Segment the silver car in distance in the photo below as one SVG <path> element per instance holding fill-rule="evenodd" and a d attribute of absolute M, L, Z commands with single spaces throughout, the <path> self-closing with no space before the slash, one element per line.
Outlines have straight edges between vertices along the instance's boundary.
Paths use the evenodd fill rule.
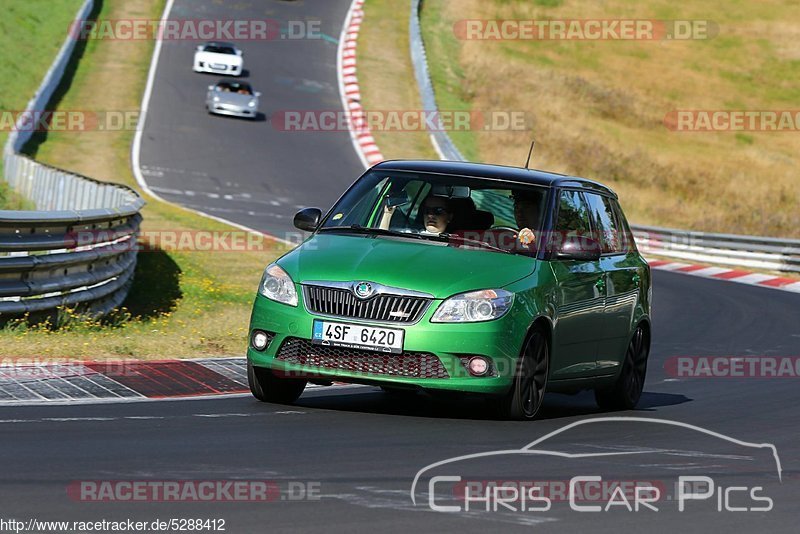
<path fill-rule="evenodd" d="M 206 108 L 209 113 L 239 117 L 251 119 L 257 119 L 260 93 L 253 90 L 249 83 L 236 81 L 227 81 L 223 80 L 214 85 L 209 85 L 206 100 Z"/>

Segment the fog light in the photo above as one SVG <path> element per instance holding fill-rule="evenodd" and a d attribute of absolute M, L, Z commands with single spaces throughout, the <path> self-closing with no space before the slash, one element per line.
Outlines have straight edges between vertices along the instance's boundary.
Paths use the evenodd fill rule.
<path fill-rule="evenodd" d="M 258 330 L 255 330 L 252 336 L 252 344 L 255 349 L 259 351 L 263 351 L 267 346 L 269 342 L 269 338 L 266 332 Z"/>
<path fill-rule="evenodd" d="M 489 362 L 485 358 L 476 356 L 470 359 L 468 365 L 469 372 L 474 376 L 483 376 L 487 374 L 489 370 Z"/>

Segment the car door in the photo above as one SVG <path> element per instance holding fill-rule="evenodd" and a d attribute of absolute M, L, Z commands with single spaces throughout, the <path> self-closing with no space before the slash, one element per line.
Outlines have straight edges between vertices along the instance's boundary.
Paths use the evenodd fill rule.
<path fill-rule="evenodd" d="M 586 193 L 595 231 L 601 243 L 602 251 L 600 263 L 605 276 L 606 296 L 603 323 L 598 341 L 597 375 L 613 374 L 618 366 L 622 363 L 631 332 L 634 312 L 640 297 L 641 278 L 640 265 L 637 255 L 631 251 L 619 220 L 618 207 L 615 199 L 601 194 Z"/>
<path fill-rule="evenodd" d="M 594 376 L 595 372 L 598 342 L 602 330 L 605 295 L 603 271 L 599 261 L 558 260 L 553 258 L 550 262 L 556 282 L 556 287 L 553 299 L 555 310 L 553 342 L 554 347 L 550 376 L 553 380 Z M 589 209 L 582 192 L 575 190 L 562 190 L 558 192 L 557 211 L 555 218 L 552 246 L 557 247 L 568 240 L 591 235 L 591 219 Z"/>

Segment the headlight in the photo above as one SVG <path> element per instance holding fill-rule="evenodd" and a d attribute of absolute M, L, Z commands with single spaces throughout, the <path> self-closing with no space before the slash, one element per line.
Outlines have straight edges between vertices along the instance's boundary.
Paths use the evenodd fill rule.
<path fill-rule="evenodd" d="M 220 101 L 219 97 L 215 96 L 213 99 L 214 102 L 217 103 Z"/>
<path fill-rule="evenodd" d="M 292 279 L 282 268 L 274 263 L 266 268 L 261 280 L 258 291 L 262 295 L 272 300 L 293 306 L 297 306 L 298 302 L 297 294 Z"/>
<path fill-rule="evenodd" d="M 256 106 L 256 101 L 252 100 L 253 101 L 250 101 L 248 105 L 252 108 Z"/>
<path fill-rule="evenodd" d="M 445 300 L 439 307 L 432 317 L 431 322 L 477 322 L 495 320 L 506 314 L 513 304 L 514 294 L 501 289 L 483 290 L 456 295 Z"/>

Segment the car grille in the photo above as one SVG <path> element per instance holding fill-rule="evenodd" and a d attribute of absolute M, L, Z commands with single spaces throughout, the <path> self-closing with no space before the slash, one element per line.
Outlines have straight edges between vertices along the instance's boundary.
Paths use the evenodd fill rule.
<path fill-rule="evenodd" d="M 349 289 L 315 286 L 304 286 L 304 296 L 307 307 L 310 312 L 339 317 L 398 323 L 413 323 L 419 320 L 427 309 L 431 299 L 419 297 L 385 294 L 379 294 L 367 299 L 358 299 Z"/>
<path fill-rule="evenodd" d="M 282 343 L 275 359 L 298 365 L 367 374 L 427 379 L 434 378 L 446 379 L 450 376 L 439 359 L 434 354 L 421 352 L 404 352 L 400 354 L 386 354 L 345 348 L 317 345 L 307 340 L 289 337 Z"/>

